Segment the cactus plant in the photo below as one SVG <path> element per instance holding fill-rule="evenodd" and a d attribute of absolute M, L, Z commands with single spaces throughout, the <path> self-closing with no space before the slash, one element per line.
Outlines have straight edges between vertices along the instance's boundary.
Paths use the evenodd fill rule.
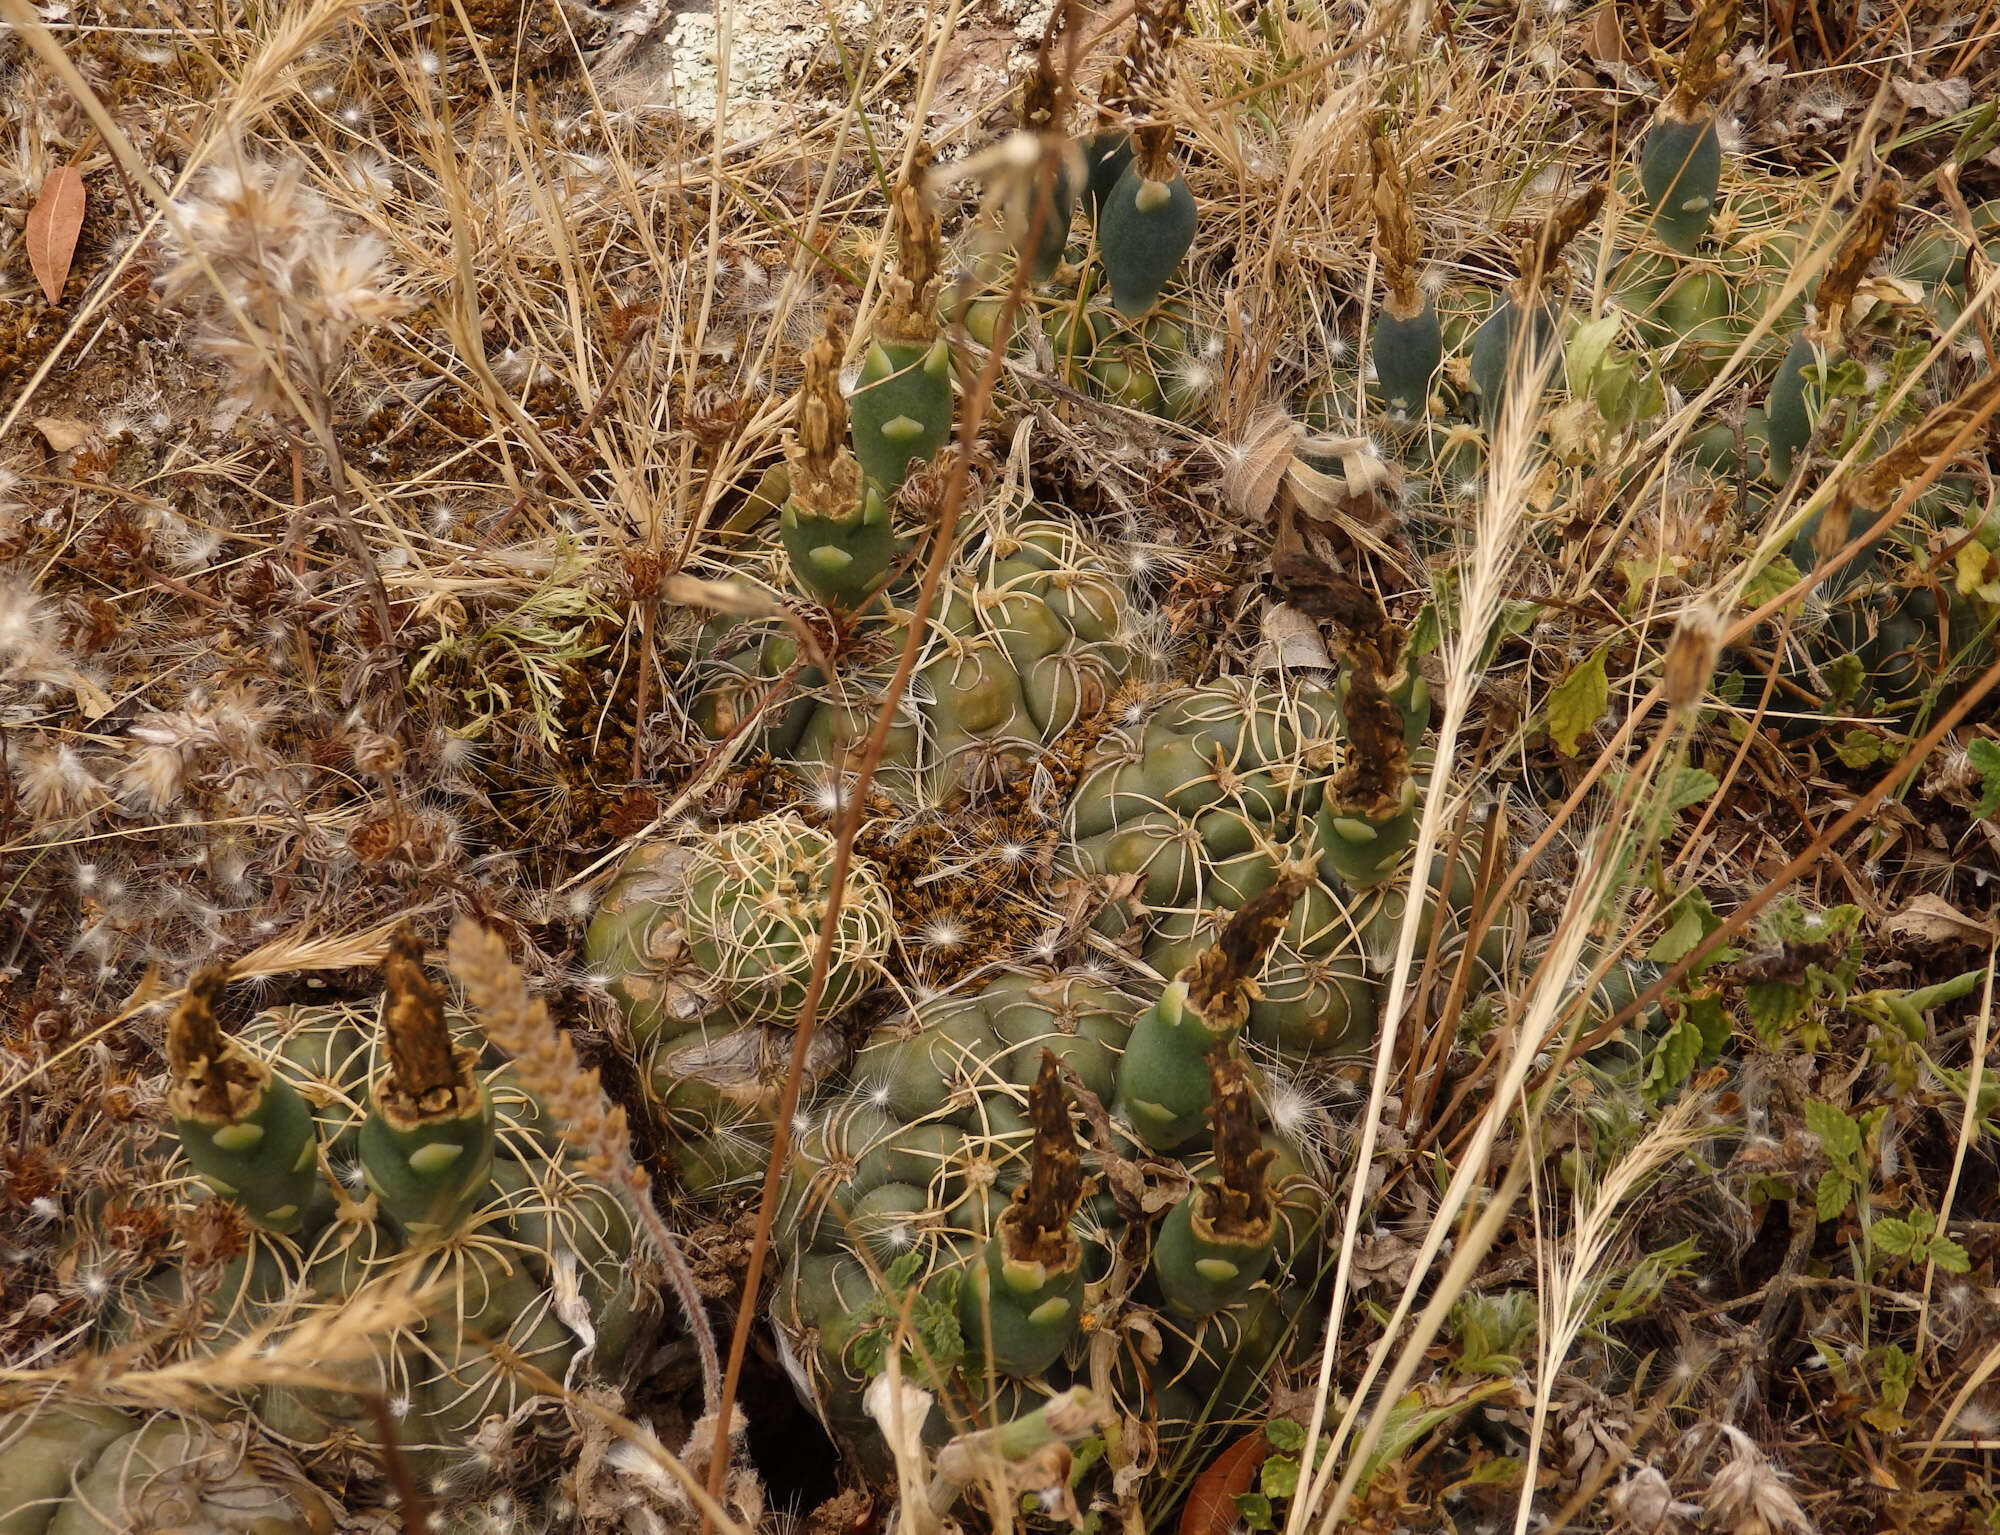
<path fill-rule="evenodd" d="M 247 1530 L 262 1535 L 325 1535 L 334 1528 L 334 1513 L 327 1501 L 279 1451 L 248 1441 L 245 1425 L 215 1425 L 196 1418 L 167 1414 L 146 1418 L 106 1407 L 62 1404 L 0 1416 L 0 1535 L 120 1535 L 140 1529 Z"/>
<path fill-rule="evenodd" d="M 1131 129 L 1128 160 L 1096 202 L 1097 241 L 1115 308 L 1134 321 L 1151 310 L 1192 243 L 1197 221 L 1196 201 L 1173 155 L 1175 125 L 1157 118 L 1171 41 L 1185 22 L 1185 0 L 1160 0 L 1137 7 L 1134 34 L 1124 71 L 1116 77 L 1119 96 L 1106 104 L 1133 114 L 1155 114 Z M 1116 140 L 1094 158 L 1093 187 L 1119 156 Z"/>
<path fill-rule="evenodd" d="M 1373 355 L 1383 401 L 1391 411 L 1414 417 L 1422 417 L 1428 409 L 1430 385 L 1443 360 L 1443 338 L 1434 300 L 1419 287 L 1418 270 L 1421 248 L 1404 181 L 1389 140 L 1379 131 L 1370 138 L 1375 177 L 1372 195 L 1386 294 L 1374 322 Z"/>
<path fill-rule="evenodd" d="M 1515 380 L 1535 380 L 1551 358 L 1561 335 L 1557 314 L 1544 292 L 1561 253 L 1590 220 L 1604 201 L 1605 188 L 1599 183 L 1551 214 L 1537 237 L 1523 244 L 1517 255 L 1518 277 L 1475 334 L 1470 361 L 1471 379 L 1480 397 L 1480 411 L 1489 433 L 1502 418 Z"/>
<path fill-rule="evenodd" d="M 848 610 L 861 604 L 885 578 L 898 552 L 887 500 L 880 485 L 864 478 L 843 440 L 848 409 L 837 384 L 843 333 L 838 307 L 829 310 L 825 332 L 808 351 L 793 442 L 787 452 L 790 467 L 789 492 L 780 511 L 780 535 L 798 582 L 825 603 Z"/>
<path fill-rule="evenodd" d="M 650 1282 L 632 1260 L 632 1228 L 615 1194 L 564 1152 L 548 1119 L 505 1064 L 481 1066 L 476 1044 L 460 1042 L 411 936 L 401 933 L 386 963 L 381 1045 L 371 1048 L 360 1016 L 346 1008 L 292 1009 L 264 1016 L 230 1039 L 214 1014 L 222 978 L 202 975 L 170 1019 L 171 1090 L 187 1162 L 221 1204 L 265 1228 L 219 1286 L 196 1286 L 172 1267 L 146 1275 L 126 1298 L 113 1325 L 122 1336 L 145 1337 L 193 1305 L 209 1314 L 203 1327 L 171 1329 L 181 1348 L 199 1348 L 263 1325 L 278 1353 L 292 1336 L 319 1337 L 355 1300 L 404 1286 L 441 1299 L 423 1321 L 369 1334 L 359 1355 L 313 1362 L 341 1385 L 268 1384 L 248 1396 L 254 1422 L 310 1462 L 377 1473 L 369 1392 L 391 1400 L 401 1453 L 424 1476 L 504 1465 L 522 1430 L 548 1419 L 547 1405 L 494 1355 L 492 1344 L 558 1380 L 579 1367 L 614 1378 L 650 1322 Z M 289 1093 L 311 1106 L 302 1158 L 294 1132 L 278 1133 L 270 1102 Z M 270 1203 L 303 1160 L 317 1185 L 287 1218 Z M 228 1131 L 263 1125 L 261 1139 Z"/>

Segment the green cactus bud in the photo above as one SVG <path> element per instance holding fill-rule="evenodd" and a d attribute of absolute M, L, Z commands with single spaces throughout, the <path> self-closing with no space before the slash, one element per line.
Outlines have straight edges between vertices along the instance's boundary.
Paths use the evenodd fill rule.
<path fill-rule="evenodd" d="M 1136 157 L 1125 169 L 1099 211 L 1098 245 L 1116 309 L 1129 319 L 1137 319 L 1151 310 L 1192 243 L 1197 221 L 1196 201 L 1183 176 L 1168 162 L 1150 174 Z"/>
<path fill-rule="evenodd" d="M 1509 391 L 1516 379 L 1533 380 L 1558 354 L 1560 329 L 1555 307 L 1538 298 L 1528 311 L 1510 295 L 1479 327 L 1474 338 L 1469 365 L 1472 382 L 1480 397 L 1481 418 L 1490 431 L 1502 419 Z"/>
<path fill-rule="evenodd" d="M 1072 145 L 1058 158 L 1053 178 L 1045 178 L 1038 169 L 1028 202 L 1016 218 L 1016 253 L 1026 262 L 1032 282 L 1046 282 L 1053 276 L 1064 256 L 1078 199 L 1079 171 L 1083 163 L 1079 155 L 1080 146 Z"/>
<path fill-rule="evenodd" d="M 1691 118 L 1682 118 L 1669 108 L 1656 118 L 1643 139 L 1639 155 L 1639 172 L 1655 235 L 1674 250 L 1690 254 L 1711 225 L 1716 207 L 1722 160 L 1721 146 L 1712 114 L 1704 108 Z"/>
<path fill-rule="evenodd" d="M 962 1320 L 967 1340 L 1000 1374 L 1037 1377 L 1059 1358 L 1080 1321 L 1084 1285 L 1080 1245 L 1069 1228 L 1082 1197 L 1081 1164 L 1055 1057 L 1045 1052 L 1028 1098 L 1033 1137 L 1028 1179 L 1017 1188 L 994 1233 L 961 1288 Z"/>
<path fill-rule="evenodd" d="M 1774 483 L 1783 484 L 1790 476 L 1795 455 L 1811 437 L 1813 424 L 1806 400 L 1804 370 L 1821 357 L 1811 340 L 1803 333 L 1793 340 L 1772 381 L 1766 405 L 1768 440 L 1768 472 Z"/>
<path fill-rule="evenodd" d="M 1386 305 L 1376 316 L 1371 345 L 1376 374 L 1383 401 L 1390 410 L 1418 418 L 1427 413 L 1431 384 L 1443 362 L 1443 336 L 1434 301 L 1427 295 L 1416 313 L 1401 317 Z"/>
<path fill-rule="evenodd" d="M 878 484 L 865 478 L 843 442 L 849 415 L 837 381 L 843 344 L 843 317 L 838 305 L 829 311 L 826 332 L 807 350 L 795 438 L 788 448 L 791 492 L 780 514 L 780 536 L 797 581 L 811 594 L 833 607 L 856 608 L 880 585 L 898 555 L 886 497 Z M 929 380 L 928 360 L 907 371 L 916 379 Z M 903 462 L 898 460 L 891 485 L 901 483 Z M 877 434 L 869 434 L 871 452 L 884 440 Z M 949 405 L 948 357 L 943 384 Z M 875 426 L 887 425 L 892 417 L 885 412 Z M 929 384 L 906 382 L 910 388 L 930 388 Z"/>
<path fill-rule="evenodd" d="M 854 454 L 866 476 L 885 494 L 893 493 L 904 481 L 910 462 L 928 462 L 950 436 L 953 411 L 950 349 L 941 336 L 926 343 L 876 340 L 868 349 L 854 394 L 849 402 Z"/>
<path fill-rule="evenodd" d="M 168 1046 L 171 1075 L 168 1103 L 176 1132 L 189 1162 L 218 1194 L 234 1203 L 252 1224 L 277 1233 L 301 1229 L 310 1208 L 327 1203 L 318 1165 L 318 1142 L 312 1109 L 292 1086 L 222 1033 L 212 1010 L 226 983 L 227 970 L 213 969 L 196 974 L 169 1022 Z"/>
<path fill-rule="evenodd" d="M 456 1227 L 489 1184 L 494 1150 L 494 1112 L 490 1095 L 474 1077 L 475 1051 L 454 1047 L 439 995 L 422 972 L 422 948 L 405 928 L 394 937 L 385 969 L 383 1036 L 390 1069 L 373 1085 L 370 1114 L 361 1129 L 359 1151 L 367 1181 L 386 1214 L 413 1237 L 436 1237 Z"/>
<path fill-rule="evenodd" d="M 1211 1096 L 1208 1058 L 1232 1043 L 1248 1015 L 1247 981 L 1256 975 L 1309 878 L 1293 868 L 1232 917 L 1215 944 L 1186 966 L 1135 1024 L 1120 1062 L 1119 1099 L 1123 1112 L 1143 1143 L 1158 1151 L 1171 1151 L 1199 1133 Z"/>
<path fill-rule="evenodd" d="M 1093 134 L 1084 141 L 1087 191 L 1091 202 L 1093 219 L 1102 219 L 1104 206 L 1132 162 L 1134 147 L 1131 134 L 1125 129 L 1108 129 Z"/>
<path fill-rule="evenodd" d="M 1269 1267 L 1275 1245 L 1275 1225 L 1265 1172 L 1277 1154 L 1260 1144 L 1243 1063 L 1223 1057 L 1210 1057 L 1217 1176 L 1198 1185 L 1194 1198 L 1177 1203 L 1167 1214 L 1154 1247 L 1151 1270 L 1170 1306 L 1190 1316 L 1206 1316 L 1243 1300 Z"/>

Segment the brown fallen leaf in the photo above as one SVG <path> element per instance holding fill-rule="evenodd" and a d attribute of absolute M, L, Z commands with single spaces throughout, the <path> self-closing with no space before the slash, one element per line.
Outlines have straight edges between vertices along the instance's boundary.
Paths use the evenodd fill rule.
<path fill-rule="evenodd" d="M 1918 894 L 1906 906 L 1886 919 L 1884 929 L 1923 944 L 1966 943 L 1985 945 L 2000 937 L 2000 932 L 1990 922 L 1966 915 L 1939 897 L 1928 894 Z"/>
<path fill-rule="evenodd" d="M 50 304 L 59 304 L 69 272 L 86 208 L 86 186 L 81 172 L 73 165 L 57 169 L 45 179 L 26 223 L 25 242 L 30 266 Z"/>
<path fill-rule="evenodd" d="M 85 423 L 74 418 L 44 417 L 36 419 L 31 423 L 53 453 L 69 452 L 85 446 L 92 441 L 92 429 Z"/>

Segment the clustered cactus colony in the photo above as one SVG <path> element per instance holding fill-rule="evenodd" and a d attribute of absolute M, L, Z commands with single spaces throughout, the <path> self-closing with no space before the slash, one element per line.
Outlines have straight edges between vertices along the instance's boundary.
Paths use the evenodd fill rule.
<path fill-rule="evenodd" d="M 557 1407 L 518 1364 L 556 1381 L 619 1377 L 652 1323 L 655 1299 L 623 1204 L 582 1167 L 508 1063 L 482 1062 L 423 973 L 420 946 L 402 933 L 388 956 L 379 1034 L 354 1010 L 338 1007 L 277 1010 L 232 1037 L 216 1018 L 226 976 L 219 970 L 197 974 L 169 1023 L 169 1108 L 185 1166 L 181 1190 L 191 1207 L 211 1200 L 244 1228 L 240 1254 L 218 1270 L 174 1263 L 142 1276 L 106 1318 L 108 1338 L 169 1346 L 197 1359 L 251 1340 L 281 1358 L 292 1345 L 309 1379 L 239 1389 L 251 1421 L 297 1455 L 341 1478 L 382 1474 L 374 1399 L 384 1402 L 404 1463 L 417 1475 L 470 1491 L 518 1462 Z M 104 1448 L 120 1414 L 83 1414 L 76 1435 L 48 1431 L 37 1418 L 25 1430 L 46 1468 L 62 1455 L 85 1493 L 107 1475 L 139 1482 L 141 1468 L 218 1458 L 207 1426 L 164 1419 Z M 265 1489 L 246 1465 L 208 1494 L 249 1509 L 269 1503 L 270 1530 L 326 1527 L 286 1513 L 288 1492 Z M 0 1471 L 0 1524 L 45 1497 L 53 1470 L 15 1475 L 27 1462 L 8 1449 Z M 401 1296 L 421 1317 L 389 1330 L 341 1326 L 348 1307 Z M 99 1529 L 59 1511 L 51 1530 Z"/>

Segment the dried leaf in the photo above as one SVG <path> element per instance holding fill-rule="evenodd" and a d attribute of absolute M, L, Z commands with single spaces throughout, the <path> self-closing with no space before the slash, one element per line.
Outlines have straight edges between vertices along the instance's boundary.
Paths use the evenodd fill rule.
<path fill-rule="evenodd" d="M 1229 456 L 1222 477 L 1222 486 L 1227 503 L 1241 515 L 1261 519 L 1267 517 L 1288 469 L 1293 465 L 1295 448 L 1301 434 L 1298 424 L 1282 411 L 1268 409 L 1252 419 L 1239 446 Z"/>
<path fill-rule="evenodd" d="M 82 173 L 73 166 L 65 166 L 51 173 L 44 181 L 25 228 L 25 242 L 30 266 L 50 304 L 59 303 L 69 272 L 85 212 L 86 190 Z"/>
<path fill-rule="evenodd" d="M 85 445 L 93 438 L 90 427 L 82 421 L 71 418 L 35 418 L 32 424 L 54 453 L 70 452 Z"/>
<path fill-rule="evenodd" d="M 1964 75 L 1938 80 L 1916 81 L 1894 78 L 1889 81 L 1890 89 L 1903 106 L 1931 117 L 1945 118 L 1967 111 L 1971 101 L 1971 83 Z"/>
<path fill-rule="evenodd" d="M 1984 945 L 1992 942 L 2000 934 L 1991 923 L 1964 914 L 1936 895 L 1918 894 L 1903 909 L 1889 916 L 1884 923 L 1884 931 L 1901 935 L 1921 944 L 1935 944 L 1967 942 Z"/>
<path fill-rule="evenodd" d="M 1607 4 L 1599 7 L 1584 28 L 1584 42 L 1587 53 L 1595 61 L 1606 66 L 1629 65 L 1634 57 L 1627 43 L 1619 19 L 1619 6 Z"/>

